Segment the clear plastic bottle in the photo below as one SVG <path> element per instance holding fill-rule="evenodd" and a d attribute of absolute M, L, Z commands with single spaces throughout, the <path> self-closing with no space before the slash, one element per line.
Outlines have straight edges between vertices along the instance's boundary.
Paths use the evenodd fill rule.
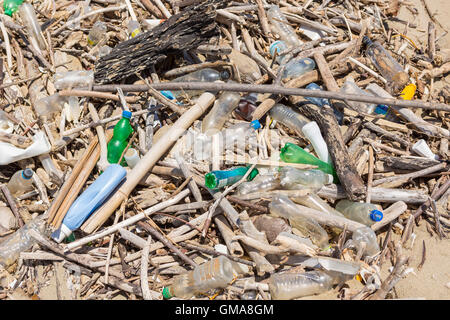
<path fill-rule="evenodd" d="M 301 133 L 303 126 L 311 121 L 305 117 L 291 108 L 281 103 L 277 103 L 271 108 L 270 112 L 270 116 L 275 120 L 283 124 L 292 130 L 296 130 Z"/>
<path fill-rule="evenodd" d="M 64 173 L 60 170 L 58 169 L 48 153 L 47 154 L 43 154 L 38 157 L 42 164 L 44 168 L 44 169 L 51 179 L 57 182 L 57 184 L 61 184 L 63 181 Z"/>
<path fill-rule="evenodd" d="M 225 123 L 229 118 L 234 109 L 238 106 L 240 99 L 240 94 L 236 92 L 223 92 L 215 103 L 213 107 L 210 111 L 205 117 L 202 122 L 202 131 L 208 135 L 212 135 L 220 131 Z"/>
<path fill-rule="evenodd" d="M 7 186 L 9 190 L 13 196 L 17 197 L 25 193 L 33 190 L 33 180 L 31 179 L 34 173 L 32 169 L 27 168 L 27 169 L 18 171 L 12 176 L 7 185 Z"/>
<path fill-rule="evenodd" d="M 347 218 L 361 223 L 367 226 L 370 226 L 376 222 L 382 220 L 383 216 L 382 212 L 378 210 L 378 207 L 373 204 L 367 203 L 363 203 L 355 202 L 345 199 L 338 201 L 336 206 L 336 210 L 340 212 Z"/>
<path fill-rule="evenodd" d="M 106 36 L 107 28 L 105 23 L 101 21 L 96 21 L 98 22 L 95 22 L 90 31 L 87 38 L 87 41 L 90 46 L 94 46 L 100 42 L 100 40 Z"/>
<path fill-rule="evenodd" d="M 173 282 L 170 286 L 163 289 L 163 297 L 167 299 L 174 297 L 188 299 L 197 294 L 206 292 L 212 289 L 216 289 L 225 288 L 233 279 L 238 273 L 234 262 L 222 255 L 221 255 L 203 264 L 198 266 L 193 270 L 175 277 Z"/>
<path fill-rule="evenodd" d="M 55 88 L 59 90 L 66 89 L 70 89 L 76 86 L 89 86 L 94 80 L 94 73 L 92 70 L 88 71 L 84 70 L 76 70 L 78 71 L 59 72 L 55 73 L 54 78 L 54 84 Z"/>
<path fill-rule="evenodd" d="M 373 95 L 369 93 L 358 87 L 354 81 L 355 80 L 351 77 L 347 77 L 345 82 L 340 91 L 347 94 L 360 95 L 371 96 Z M 372 114 L 376 108 L 376 104 L 364 103 L 366 102 L 350 101 L 348 99 L 347 104 L 351 107 L 356 111 L 358 111 L 363 112 L 368 114 Z"/>
<path fill-rule="evenodd" d="M 329 274 L 323 271 L 310 271 L 302 273 L 277 273 L 272 275 L 269 280 L 269 289 L 271 294 L 272 300 L 287 300 L 319 294 L 331 290 L 334 283 L 333 277 Z"/>
<path fill-rule="evenodd" d="M 267 16 L 269 20 L 275 31 L 286 44 L 290 47 L 295 47 L 301 45 L 302 43 L 296 34 L 294 29 L 289 23 L 277 5 L 273 5 L 267 12 Z"/>
<path fill-rule="evenodd" d="M 130 36 L 130 38 L 134 38 L 135 37 L 139 34 L 141 33 L 140 26 L 139 22 L 138 21 L 130 20 L 128 24 L 128 32 Z"/>
<path fill-rule="evenodd" d="M 259 175 L 253 180 L 248 182 L 244 182 L 237 186 L 237 193 L 241 195 L 257 192 L 268 191 L 276 189 L 280 184 L 279 179 L 277 175 L 269 174 L 264 175 Z"/>
<path fill-rule="evenodd" d="M 279 195 L 274 198 L 269 205 L 270 213 L 276 216 L 285 218 L 289 220 L 292 227 L 297 229 L 301 232 L 306 236 L 310 237 L 312 242 L 320 248 L 325 249 L 329 247 L 329 238 L 327 233 L 318 223 L 318 222 L 310 218 L 305 217 L 299 213 L 299 209 L 294 202 L 293 202 L 287 197 L 283 195 Z"/>
<path fill-rule="evenodd" d="M 313 169 L 309 170 L 303 170 L 287 166 L 280 169 L 280 178 L 281 184 L 283 188 L 290 189 L 295 188 L 296 185 L 299 184 L 309 187 L 316 188 L 321 188 L 325 185 L 333 182 L 333 176 L 324 172 L 320 170 Z"/>
<path fill-rule="evenodd" d="M 171 80 L 174 82 L 214 82 L 220 80 L 224 81 L 229 79 L 230 75 L 227 71 L 220 72 L 211 68 L 206 68 L 199 70 Z M 184 96 L 184 93 L 190 97 L 200 95 L 204 92 L 201 90 L 175 90 L 171 91 L 175 98 L 179 98 Z"/>
<path fill-rule="evenodd" d="M 6 239 L 0 243 L 0 264 L 6 268 L 13 264 L 20 257 L 20 253 L 30 249 L 36 242 L 34 238 L 29 235 L 29 230 L 34 230 L 42 234 L 47 232 L 46 228 L 45 221 L 41 216 L 39 216 L 32 220 L 27 223 L 13 234 Z"/>
<path fill-rule="evenodd" d="M 373 64 L 385 79 L 389 82 L 393 83 L 397 89 L 402 89 L 409 82 L 409 77 L 402 67 L 388 52 L 380 43 L 371 41 L 367 36 L 363 36 L 363 42 L 366 46 L 366 54 L 370 59 Z"/>
<path fill-rule="evenodd" d="M 313 193 L 303 196 L 301 196 L 293 197 L 292 200 L 297 203 L 308 207 L 328 214 L 337 216 L 344 217 L 344 215 L 331 207 L 328 203 L 323 200 L 317 195 Z"/>
<path fill-rule="evenodd" d="M 64 105 L 68 100 L 67 97 L 61 96 L 58 94 L 53 94 L 53 95 L 40 99 L 35 103 L 34 108 L 36 114 L 40 117 L 46 117 L 49 119 L 56 113 L 60 113 Z"/>
<path fill-rule="evenodd" d="M 305 97 L 305 99 L 314 104 L 320 107 L 322 107 L 326 105 L 331 106 L 331 105 L 328 99 L 324 98 L 310 97 Z M 333 107 L 333 111 L 339 124 L 342 124 L 344 114 L 338 110 L 334 108 Z M 305 88 L 309 90 L 323 90 L 320 86 L 315 83 L 309 83 Z"/>
<path fill-rule="evenodd" d="M 39 24 L 34 8 L 31 4 L 27 3 L 23 3 L 19 8 L 19 12 L 21 19 L 27 30 L 32 39 L 36 40 L 37 45 L 38 49 L 45 50 L 46 48 L 46 43 L 43 36 L 42 36 L 40 24 Z M 30 41 L 33 43 L 33 40 Z"/>
<path fill-rule="evenodd" d="M 251 121 L 253 112 L 255 111 L 257 107 L 258 95 L 257 93 L 251 93 L 241 98 L 241 99 L 235 111 L 237 115 L 241 116 L 244 120 L 249 121 Z"/>
<path fill-rule="evenodd" d="M 375 113 L 382 116 L 387 120 L 395 122 L 398 122 L 398 118 L 393 110 L 393 109 L 386 105 L 380 104 L 375 107 L 374 113 Z M 365 90 L 375 96 L 377 96 L 385 98 L 393 98 L 391 95 L 382 88 L 375 83 L 370 83 L 370 84 L 366 86 Z"/>
<path fill-rule="evenodd" d="M 363 253 L 363 256 L 367 255 L 370 256 L 374 255 L 380 251 L 375 232 L 369 227 L 362 227 L 354 231 L 352 235 L 352 239 L 347 242 L 345 246 L 346 247 L 352 243 L 358 250 L 361 248 L 362 242 L 366 242 L 366 247 Z"/>
<path fill-rule="evenodd" d="M 234 145 L 236 141 L 242 145 L 243 144 L 249 141 L 251 137 L 256 137 L 256 130 L 262 127 L 258 120 L 255 120 L 250 122 L 250 123 L 246 122 L 235 124 L 229 127 L 223 131 L 223 138 L 224 148 L 228 148 Z"/>
<path fill-rule="evenodd" d="M 282 77 L 283 80 L 288 80 L 292 79 L 297 78 L 310 71 L 314 70 L 316 65 L 314 61 L 315 60 L 313 60 L 309 58 L 303 58 L 299 59 L 293 59 L 288 62 L 285 66 Z"/>

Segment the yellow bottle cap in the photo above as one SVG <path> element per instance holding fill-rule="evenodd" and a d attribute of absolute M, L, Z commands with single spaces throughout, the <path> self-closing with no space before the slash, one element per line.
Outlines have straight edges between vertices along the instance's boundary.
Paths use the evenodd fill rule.
<path fill-rule="evenodd" d="M 136 29 L 131 33 L 131 37 L 133 38 L 140 33 L 140 31 L 138 28 Z"/>
<path fill-rule="evenodd" d="M 413 96 L 414 97 L 416 89 L 417 88 L 416 85 L 411 83 L 412 84 L 410 84 L 406 86 L 405 87 L 401 93 L 400 97 L 405 100 L 412 100 Z"/>

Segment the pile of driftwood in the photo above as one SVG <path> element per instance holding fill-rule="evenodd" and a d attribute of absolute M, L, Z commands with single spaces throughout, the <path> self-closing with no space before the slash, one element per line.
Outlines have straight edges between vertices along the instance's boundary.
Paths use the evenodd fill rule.
<path fill-rule="evenodd" d="M 38 131 L 43 132 L 51 145 L 49 153 L 0 166 L 1 206 L 14 217 L 8 227 L 0 218 L 0 244 L 34 218 L 44 217 L 47 231 L 28 230 L 27 235 L 35 243 L 3 268 L 0 274 L 0 299 L 15 299 L 18 290 L 23 290 L 22 298 L 40 299 L 41 290 L 62 264 L 66 271 L 73 299 L 110 299 L 119 294 L 131 299 L 162 299 L 162 288 L 171 284 L 174 276 L 184 273 L 220 254 L 249 267 L 247 272 L 224 289 L 212 291 L 196 299 L 246 299 L 255 291 L 254 299 L 271 299 L 267 284 L 269 275 L 292 268 L 296 272 L 316 267 L 322 268 L 320 257 L 355 262 L 362 271 L 356 273 L 361 287 L 335 286 L 332 296 L 343 299 L 383 299 L 392 296 L 392 289 L 408 272 L 408 260 L 404 248 L 414 245 L 414 226 L 424 223 L 442 240 L 447 237 L 450 218 L 448 214 L 450 182 L 448 160 L 450 86 L 433 89 L 434 83 L 450 70 L 450 54 L 435 44 L 441 36 L 434 22 L 429 22 L 428 39 L 416 44 L 405 35 L 414 24 L 396 17 L 401 1 L 279 1 L 263 0 L 215 1 L 108 0 L 62 1 L 28 1 L 34 6 L 46 48 L 36 48 L 20 17 L 1 14 L 0 108 L 14 125 L 14 133 L 0 133 L 0 141 L 24 147 L 30 145 Z M 272 124 L 268 112 L 280 101 L 318 123 L 341 183 L 325 185 L 317 194 L 332 206 L 338 198 L 377 203 L 383 208 L 384 218 L 370 227 L 377 233 L 381 251 L 374 256 L 366 256 L 343 245 L 357 226 L 352 221 L 317 217 L 319 224 L 341 231 L 330 242 L 330 250 L 297 248 L 287 239 L 277 235 L 291 229 L 288 220 L 269 218 L 268 206 L 274 194 L 307 195 L 311 190 L 277 190 L 241 195 L 236 193 L 237 184 L 215 192 L 205 187 L 204 175 L 213 169 L 225 169 L 236 165 L 283 166 L 282 160 L 273 160 L 274 152 L 269 135 L 307 148 L 309 143 L 297 132 L 280 123 Z M 220 92 L 258 93 L 258 105 L 252 116 L 264 126 L 258 132 L 258 141 L 263 147 L 257 160 L 224 160 L 221 156 L 201 161 L 186 158 L 176 151 L 184 146 L 186 133 L 197 128 Z M 135 132 L 127 145 L 139 151 L 141 159 L 133 169 L 128 169 L 126 180 L 115 193 L 74 232 L 75 240 L 57 245 L 48 234 L 58 228 L 72 203 L 106 168 L 106 146 L 123 109 L 132 111 L 132 122 Z M 360 87 L 374 82 L 385 88 L 385 82 L 362 51 L 362 38 L 366 35 L 378 40 L 405 68 L 418 88 L 413 100 L 398 99 L 398 92 L 393 92 L 394 98 L 348 95 L 338 90 L 350 74 Z M 294 57 L 313 58 L 318 68 L 288 81 L 281 80 L 282 68 L 269 53 L 269 45 L 279 38 L 268 23 L 267 9 L 274 4 L 279 6 L 303 43 L 289 52 Z M 60 110 L 49 120 L 35 114 L 37 100 L 56 93 L 63 97 L 77 97 L 80 109 L 78 118 L 70 122 Z M 94 70 L 94 82 L 89 85 L 59 90 L 54 85 L 54 74 L 75 70 Z M 34 190 L 14 199 L 6 185 L 15 171 L 26 168 L 34 169 Z M 229 72 L 232 82 L 170 82 L 174 78 L 206 68 Z M 361 113 L 347 106 L 349 101 L 383 104 L 395 108 L 398 119 L 392 121 L 378 115 Z M 162 94 L 163 90 L 198 90 L 204 93 L 196 100 L 185 99 L 180 105 Z M 89 46 L 86 37 L 96 21 L 103 21 L 107 27 L 105 37 L 95 46 Z M 344 114 L 342 125 L 338 123 L 331 107 L 320 108 L 305 101 L 304 97 L 326 98 Z M 414 153 L 410 147 L 423 138 L 437 157 L 433 160 Z M 141 33 L 131 39 L 126 27 L 131 20 L 140 22 Z M 393 263 L 391 274 L 382 280 L 379 271 L 383 263 Z M 224 127 L 244 121 L 235 111 Z M 323 85 L 324 91 L 306 90 L 305 86 L 313 82 Z M 61 298 L 61 288 L 68 284 L 56 281 L 57 298 Z M 404 31 L 391 27 L 392 20 L 404 24 Z M 321 35 L 315 41 L 310 38 L 305 28 Z M 43 157 L 52 163 L 56 170 L 45 169 Z M 394 242 L 393 233 L 401 234 L 401 239 Z M 105 45 L 110 48 L 107 54 L 100 54 Z M 147 21 L 165 20 L 155 26 Z"/>

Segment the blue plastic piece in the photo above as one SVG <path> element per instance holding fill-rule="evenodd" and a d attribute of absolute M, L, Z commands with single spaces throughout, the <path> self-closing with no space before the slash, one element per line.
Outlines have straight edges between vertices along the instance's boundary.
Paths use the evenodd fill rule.
<path fill-rule="evenodd" d="M 379 104 L 374 111 L 376 114 L 385 115 L 387 114 L 389 107 L 385 105 L 381 104 Z"/>
<path fill-rule="evenodd" d="M 383 213 L 381 211 L 377 210 L 372 210 L 370 214 L 370 218 L 374 221 L 381 221 L 383 218 Z"/>
<path fill-rule="evenodd" d="M 256 130 L 261 128 L 261 124 L 260 124 L 259 120 L 255 120 L 251 121 L 251 126 Z"/>
<path fill-rule="evenodd" d="M 132 115 L 133 114 L 129 111 L 125 110 L 122 112 L 122 117 L 125 118 L 130 119 Z"/>
<path fill-rule="evenodd" d="M 329 101 L 325 98 L 309 97 L 305 97 L 305 99 L 318 106 L 322 107 L 325 105 L 330 105 Z M 306 86 L 306 89 L 311 90 L 322 90 L 322 88 L 318 85 L 315 83 L 311 83 Z"/>

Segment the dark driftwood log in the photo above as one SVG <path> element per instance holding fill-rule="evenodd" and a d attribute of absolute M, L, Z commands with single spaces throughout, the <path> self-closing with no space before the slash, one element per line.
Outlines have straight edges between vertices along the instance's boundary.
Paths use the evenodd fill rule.
<path fill-rule="evenodd" d="M 385 163 L 387 167 L 394 169 L 414 171 L 422 170 L 431 167 L 440 163 L 439 161 L 431 159 L 415 157 L 384 157 L 379 159 Z"/>
<path fill-rule="evenodd" d="M 100 58 L 95 68 L 95 82 L 100 84 L 113 83 L 117 83 L 121 80 L 138 73 L 157 63 L 161 62 L 169 55 L 179 54 L 184 50 L 190 50 L 208 42 L 213 37 L 219 35 L 219 30 L 215 21 L 216 13 L 216 0 L 208 0 L 199 5 L 194 5 L 184 10 L 180 13 L 172 16 L 166 21 L 151 30 L 119 44 L 107 55 Z"/>
<path fill-rule="evenodd" d="M 332 109 L 328 105 L 321 108 L 309 103 L 305 103 L 299 108 L 303 114 L 312 120 L 316 121 L 327 144 L 329 152 L 333 162 L 336 172 L 343 187 L 349 199 L 354 201 L 361 200 L 364 198 L 366 191 L 365 185 L 362 179 L 359 175 L 346 147 L 338 124 Z"/>

